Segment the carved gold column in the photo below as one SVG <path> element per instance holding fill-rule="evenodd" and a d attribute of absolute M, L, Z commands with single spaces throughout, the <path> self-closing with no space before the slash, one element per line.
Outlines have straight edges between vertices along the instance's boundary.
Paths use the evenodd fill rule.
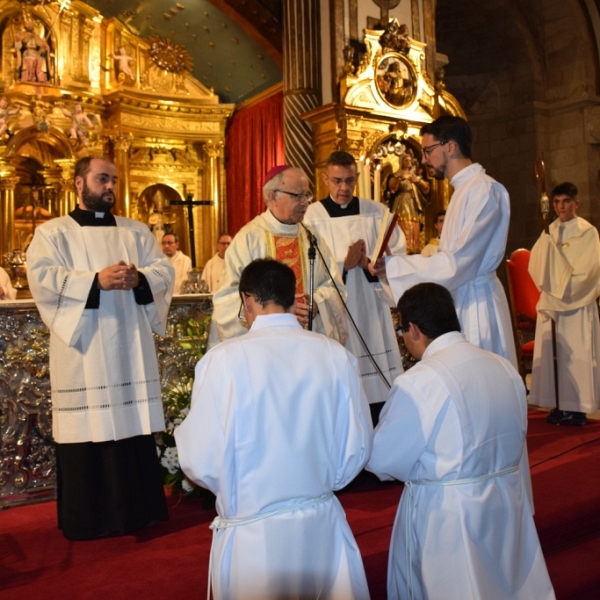
<path fill-rule="evenodd" d="M 284 39 L 283 43 L 284 73 L 284 138 L 286 162 L 303 169 L 312 180 L 314 176 L 313 171 L 312 133 L 309 124 L 301 119 L 301 115 L 321 105 L 320 72 L 320 6 L 318 0 L 286 0 L 284 6 Z"/>
<path fill-rule="evenodd" d="M 60 189 L 59 204 L 58 208 L 59 212 L 59 216 L 65 216 L 75 208 L 78 202 L 75 190 L 74 179 L 74 169 L 75 163 L 73 159 L 55 159 L 54 163 L 58 165 L 61 169 L 60 184 Z"/>
<path fill-rule="evenodd" d="M 129 151 L 132 141 L 132 136 L 129 132 L 128 134 L 119 134 L 111 138 L 114 144 L 115 156 L 115 162 L 118 172 L 118 186 L 115 213 L 121 216 L 131 218 L 131 206 L 129 176 Z"/>
<path fill-rule="evenodd" d="M 211 201 L 211 205 L 199 206 L 196 210 L 195 228 L 196 232 L 202 232 L 202 235 L 196 234 L 196 255 L 198 259 L 198 266 L 203 265 L 214 253 L 217 238 L 220 229 L 223 229 L 223 207 L 221 174 L 224 155 L 224 142 L 209 140 L 204 146 L 206 159 L 205 176 L 201 200 L 205 198 Z"/>
<path fill-rule="evenodd" d="M 14 166 L 3 161 L 0 161 L 0 208 L 1 212 L 0 221 L 0 247 L 2 252 L 2 256 L 7 252 L 11 252 L 15 247 L 14 230 L 15 232 L 14 215 L 14 191 L 19 179 L 16 173 Z"/>

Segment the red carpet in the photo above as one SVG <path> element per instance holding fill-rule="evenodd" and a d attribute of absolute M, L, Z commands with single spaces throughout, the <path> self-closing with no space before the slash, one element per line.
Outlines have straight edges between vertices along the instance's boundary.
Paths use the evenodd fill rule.
<path fill-rule="evenodd" d="M 210 538 L 208 527 L 215 511 L 203 509 L 200 501 L 195 499 L 182 501 L 176 496 L 169 499 L 170 521 L 157 524 L 140 535 L 89 542 L 69 542 L 56 530 L 55 502 L 8 509 L 0 512 L 0 599 L 5 600 L 78 599 L 97 598 L 103 595 L 117 600 L 142 598 L 149 599 L 205 598 Z M 600 423 L 596 422 L 583 428 L 549 426 L 544 422 L 545 414 L 531 411 L 528 441 L 536 507 L 536 521 L 558 600 L 596 600 L 600 595 L 600 445 Z M 384 599 L 387 551 L 393 520 L 402 488 L 400 484 L 382 484 L 366 472 L 339 495 L 362 552 L 373 600 Z"/>

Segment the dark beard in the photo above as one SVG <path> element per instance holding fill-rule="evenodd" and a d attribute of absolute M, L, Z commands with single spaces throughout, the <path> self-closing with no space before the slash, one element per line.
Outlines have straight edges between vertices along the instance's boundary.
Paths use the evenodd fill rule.
<path fill-rule="evenodd" d="M 106 192 L 102 194 L 96 194 L 92 193 L 84 179 L 82 194 L 82 201 L 86 208 L 95 212 L 110 212 L 114 205 L 115 201 L 115 197 L 113 192 Z M 111 197 L 113 200 L 105 200 L 104 197 Z"/>

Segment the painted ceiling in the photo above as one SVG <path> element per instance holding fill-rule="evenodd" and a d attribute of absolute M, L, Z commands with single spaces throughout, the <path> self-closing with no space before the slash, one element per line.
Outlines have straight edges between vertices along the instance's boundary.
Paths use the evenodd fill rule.
<path fill-rule="evenodd" d="M 172 0 L 86 0 L 87 4 L 95 8 L 106 18 L 116 17 L 134 33 L 143 38 L 157 34 L 185 47 L 192 58 L 194 64 L 192 73 L 196 79 L 215 91 L 223 102 L 239 104 L 281 81 L 282 2 L 277 0 L 183 0 L 179 2 Z"/>

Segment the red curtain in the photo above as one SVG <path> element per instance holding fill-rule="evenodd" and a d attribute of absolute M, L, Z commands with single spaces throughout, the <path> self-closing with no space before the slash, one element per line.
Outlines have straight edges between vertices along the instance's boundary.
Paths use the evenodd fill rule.
<path fill-rule="evenodd" d="M 234 114 L 226 134 L 226 166 L 227 210 L 228 232 L 234 236 L 240 228 L 265 209 L 262 191 L 265 176 L 272 167 L 284 163 L 283 120 L 283 94 L 281 91 Z"/>

